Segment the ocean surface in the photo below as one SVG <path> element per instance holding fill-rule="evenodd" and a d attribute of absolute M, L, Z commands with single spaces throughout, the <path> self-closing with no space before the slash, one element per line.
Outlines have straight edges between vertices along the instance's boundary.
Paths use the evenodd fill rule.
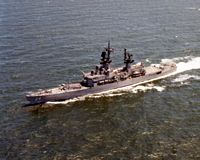
<path fill-rule="evenodd" d="M 98 160 L 102 159 L 125 160 L 133 159 L 138 160 L 195 160 L 200 159 L 200 0 L 194 0 L 58 0 L 0 0 L 0 160 L 38 160 L 89 159 Z M 56 86 L 65 82 L 73 82 L 82 78 L 81 71 L 89 71 L 99 63 L 100 53 L 110 39 L 112 47 L 116 50 L 112 55 L 113 67 L 123 66 L 123 48 L 127 48 L 134 56 L 136 62 L 141 60 L 147 65 L 164 61 L 172 61 L 177 64 L 178 70 L 174 75 L 159 81 L 135 87 L 130 86 L 122 89 L 57 103 L 50 102 L 42 106 L 28 107 L 21 107 L 27 103 L 25 96 L 27 92 Z"/>

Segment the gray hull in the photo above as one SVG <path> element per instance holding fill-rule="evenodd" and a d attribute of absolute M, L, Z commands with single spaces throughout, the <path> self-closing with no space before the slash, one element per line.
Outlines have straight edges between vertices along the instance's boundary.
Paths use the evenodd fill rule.
<path fill-rule="evenodd" d="M 176 68 L 177 67 L 168 67 L 161 72 L 162 73 L 156 74 L 149 74 L 142 76 L 134 78 L 123 80 L 125 81 L 120 81 L 112 83 L 101 85 L 93 87 L 80 90 L 77 90 L 69 92 L 65 92 L 56 94 L 52 94 L 40 96 L 35 96 L 27 95 L 26 97 L 28 101 L 32 104 L 36 104 L 43 103 L 50 101 L 61 101 L 70 99 L 87 95 L 92 94 L 98 93 L 106 91 L 124 87 L 132 85 L 137 85 L 142 84 L 156 80 L 166 77 L 172 73 L 175 72 Z"/>

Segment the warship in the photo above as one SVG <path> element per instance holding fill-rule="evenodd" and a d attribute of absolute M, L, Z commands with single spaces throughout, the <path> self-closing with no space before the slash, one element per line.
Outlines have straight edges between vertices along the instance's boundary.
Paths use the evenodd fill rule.
<path fill-rule="evenodd" d="M 121 88 L 132 85 L 136 86 L 137 85 L 161 79 L 171 74 L 176 71 L 176 64 L 172 62 L 169 62 L 157 64 L 152 64 L 145 67 L 142 62 L 131 64 L 134 62 L 133 55 L 126 51 L 128 50 L 124 48 L 124 56 L 123 60 L 125 65 L 119 68 L 111 68 L 110 66 L 112 62 L 110 55 L 115 50 L 110 47 L 110 42 L 108 42 L 108 46 L 102 51 L 101 55 L 100 64 L 95 67 L 95 69 L 88 73 L 83 73 L 83 79 L 79 82 L 62 84 L 57 87 L 43 90 L 39 89 L 39 90 L 35 92 L 31 92 L 27 93 L 26 98 L 29 102 L 30 105 L 41 104 L 50 101 L 60 101 L 67 100 L 87 95 L 92 94 L 104 92 L 110 90 Z"/>

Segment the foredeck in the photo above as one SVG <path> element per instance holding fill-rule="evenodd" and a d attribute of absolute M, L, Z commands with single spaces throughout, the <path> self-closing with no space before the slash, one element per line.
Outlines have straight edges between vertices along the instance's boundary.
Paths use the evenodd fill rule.
<path fill-rule="evenodd" d="M 59 94 L 63 93 L 70 92 L 74 91 L 87 89 L 87 87 L 82 86 L 78 83 L 76 84 L 65 84 L 58 87 L 53 88 L 45 90 L 39 90 L 36 92 L 30 92 L 29 95 L 32 96 L 45 96 L 53 94 Z M 78 85 L 77 87 L 73 87 L 72 89 L 72 85 Z"/>

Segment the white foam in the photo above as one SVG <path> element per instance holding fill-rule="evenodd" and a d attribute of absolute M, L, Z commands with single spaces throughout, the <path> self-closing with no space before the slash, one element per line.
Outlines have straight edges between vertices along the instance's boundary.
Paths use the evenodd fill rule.
<path fill-rule="evenodd" d="M 177 57 L 170 59 L 163 59 L 160 61 L 164 63 L 167 62 L 176 62 L 174 63 L 181 61 L 190 60 L 195 57 L 190 56 L 186 56 L 184 57 Z"/>
<path fill-rule="evenodd" d="M 171 62 L 175 62 L 177 66 L 177 68 L 176 72 L 175 72 L 172 74 L 170 75 L 173 75 L 183 72 L 190 70 L 196 69 L 200 69 L 200 57 L 187 56 L 185 57 L 178 57 L 171 59 L 163 59 L 160 61 L 164 63 Z M 180 62 L 183 61 L 185 62 Z"/>
<path fill-rule="evenodd" d="M 161 92 L 167 87 L 163 86 L 155 86 L 155 85 L 151 83 L 152 84 L 147 84 L 146 86 L 142 86 L 142 85 L 134 87 L 132 91 L 134 92 L 132 93 L 138 93 L 136 92 L 141 91 L 146 92 L 146 91 L 154 89 L 160 92 Z"/>
<path fill-rule="evenodd" d="M 190 61 L 185 62 L 181 62 L 177 63 L 177 69 L 176 73 L 180 73 L 186 71 L 196 69 L 200 69 L 200 57 L 192 57 L 188 60 Z"/>
<path fill-rule="evenodd" d="M 160 92 L 161 92 L 167 87 L 163 86 L 157 86 L 152 83 L 146 84 L 147 85 L 142 85 L 143 83 L 147 83 L 148 81 L 142 83 L 141 84 L 133 85 L 132 85 L 116 89 L 110 90 L 105 92 L 99 93 L 99 96 L 108 96 L 108 97 L 121 95 L 126 94 L 121 92 L 126 92 L 137 93 L 143 91 L 141 92 L 146 92 L 146 91 L 154 89 Z M 96 97 L 94 94 L 94 96 L 92 95 L 89 97 Z"/>
<path fill-rule="evenodd" d="M 118 92 L 117 94 L 116 90 L 112 90 L 108 91 L 95 94 L 91 94 L 80 97 L 75 98 L 63 101 L 55 102 L 46 102 L 46 104 L 66 104 L 78 101 L 83 101 L 87 98 L 99 98 L 104 96 L 105 97 L 111 97 L 123 95 L 125 93 L 120 93 Z"/>
<path fill-rule="evenodd" d="M 192 10 L 196 10 L 198 8 L 193 7 L 190 7 L 186 9 Z"/>
<path fill-rule="evenodd" d="M 191 75 L 185 74 L 183 75 L 181 75 L 177 77 L 177 78 L 172 81 L 173 82 L 182 82 L 186 81 L 190 79 L 200 80 L 200 76 L 195 75 Z"/>
<path fill-rule="evenodd" d="M 86 96 L 92 98 L 97 98 L 105 96 L 105 97 L 109 97 L 120 96 L 124 94 L 125 93 L 115 93 L 111 91 L 106 93 L 104 92 L 92 95 Z"/>
<path fill-rule="evenodd" d="M 186 9 L 192 10 L 196 10 L 200 11 L 200 8 L 190 7 Z"/>
<path fill-rule="evenodd" d="M 86 99 L 85 98 L 84 96 L 82 97 L 80 97 L 67 100 L 63 101 L 58 101 L 54 102 L 48 101 L 50 102 L 46 102 L 46 104 L 54 104 L 52 105 L 57 104 L 66 104 L 78 101 L 82 101 Z"/>
<path fill-rule="evenodd" d="M 144 60 L 147 62 L 151 62 L 150 61 L 148 58 Z"/>

